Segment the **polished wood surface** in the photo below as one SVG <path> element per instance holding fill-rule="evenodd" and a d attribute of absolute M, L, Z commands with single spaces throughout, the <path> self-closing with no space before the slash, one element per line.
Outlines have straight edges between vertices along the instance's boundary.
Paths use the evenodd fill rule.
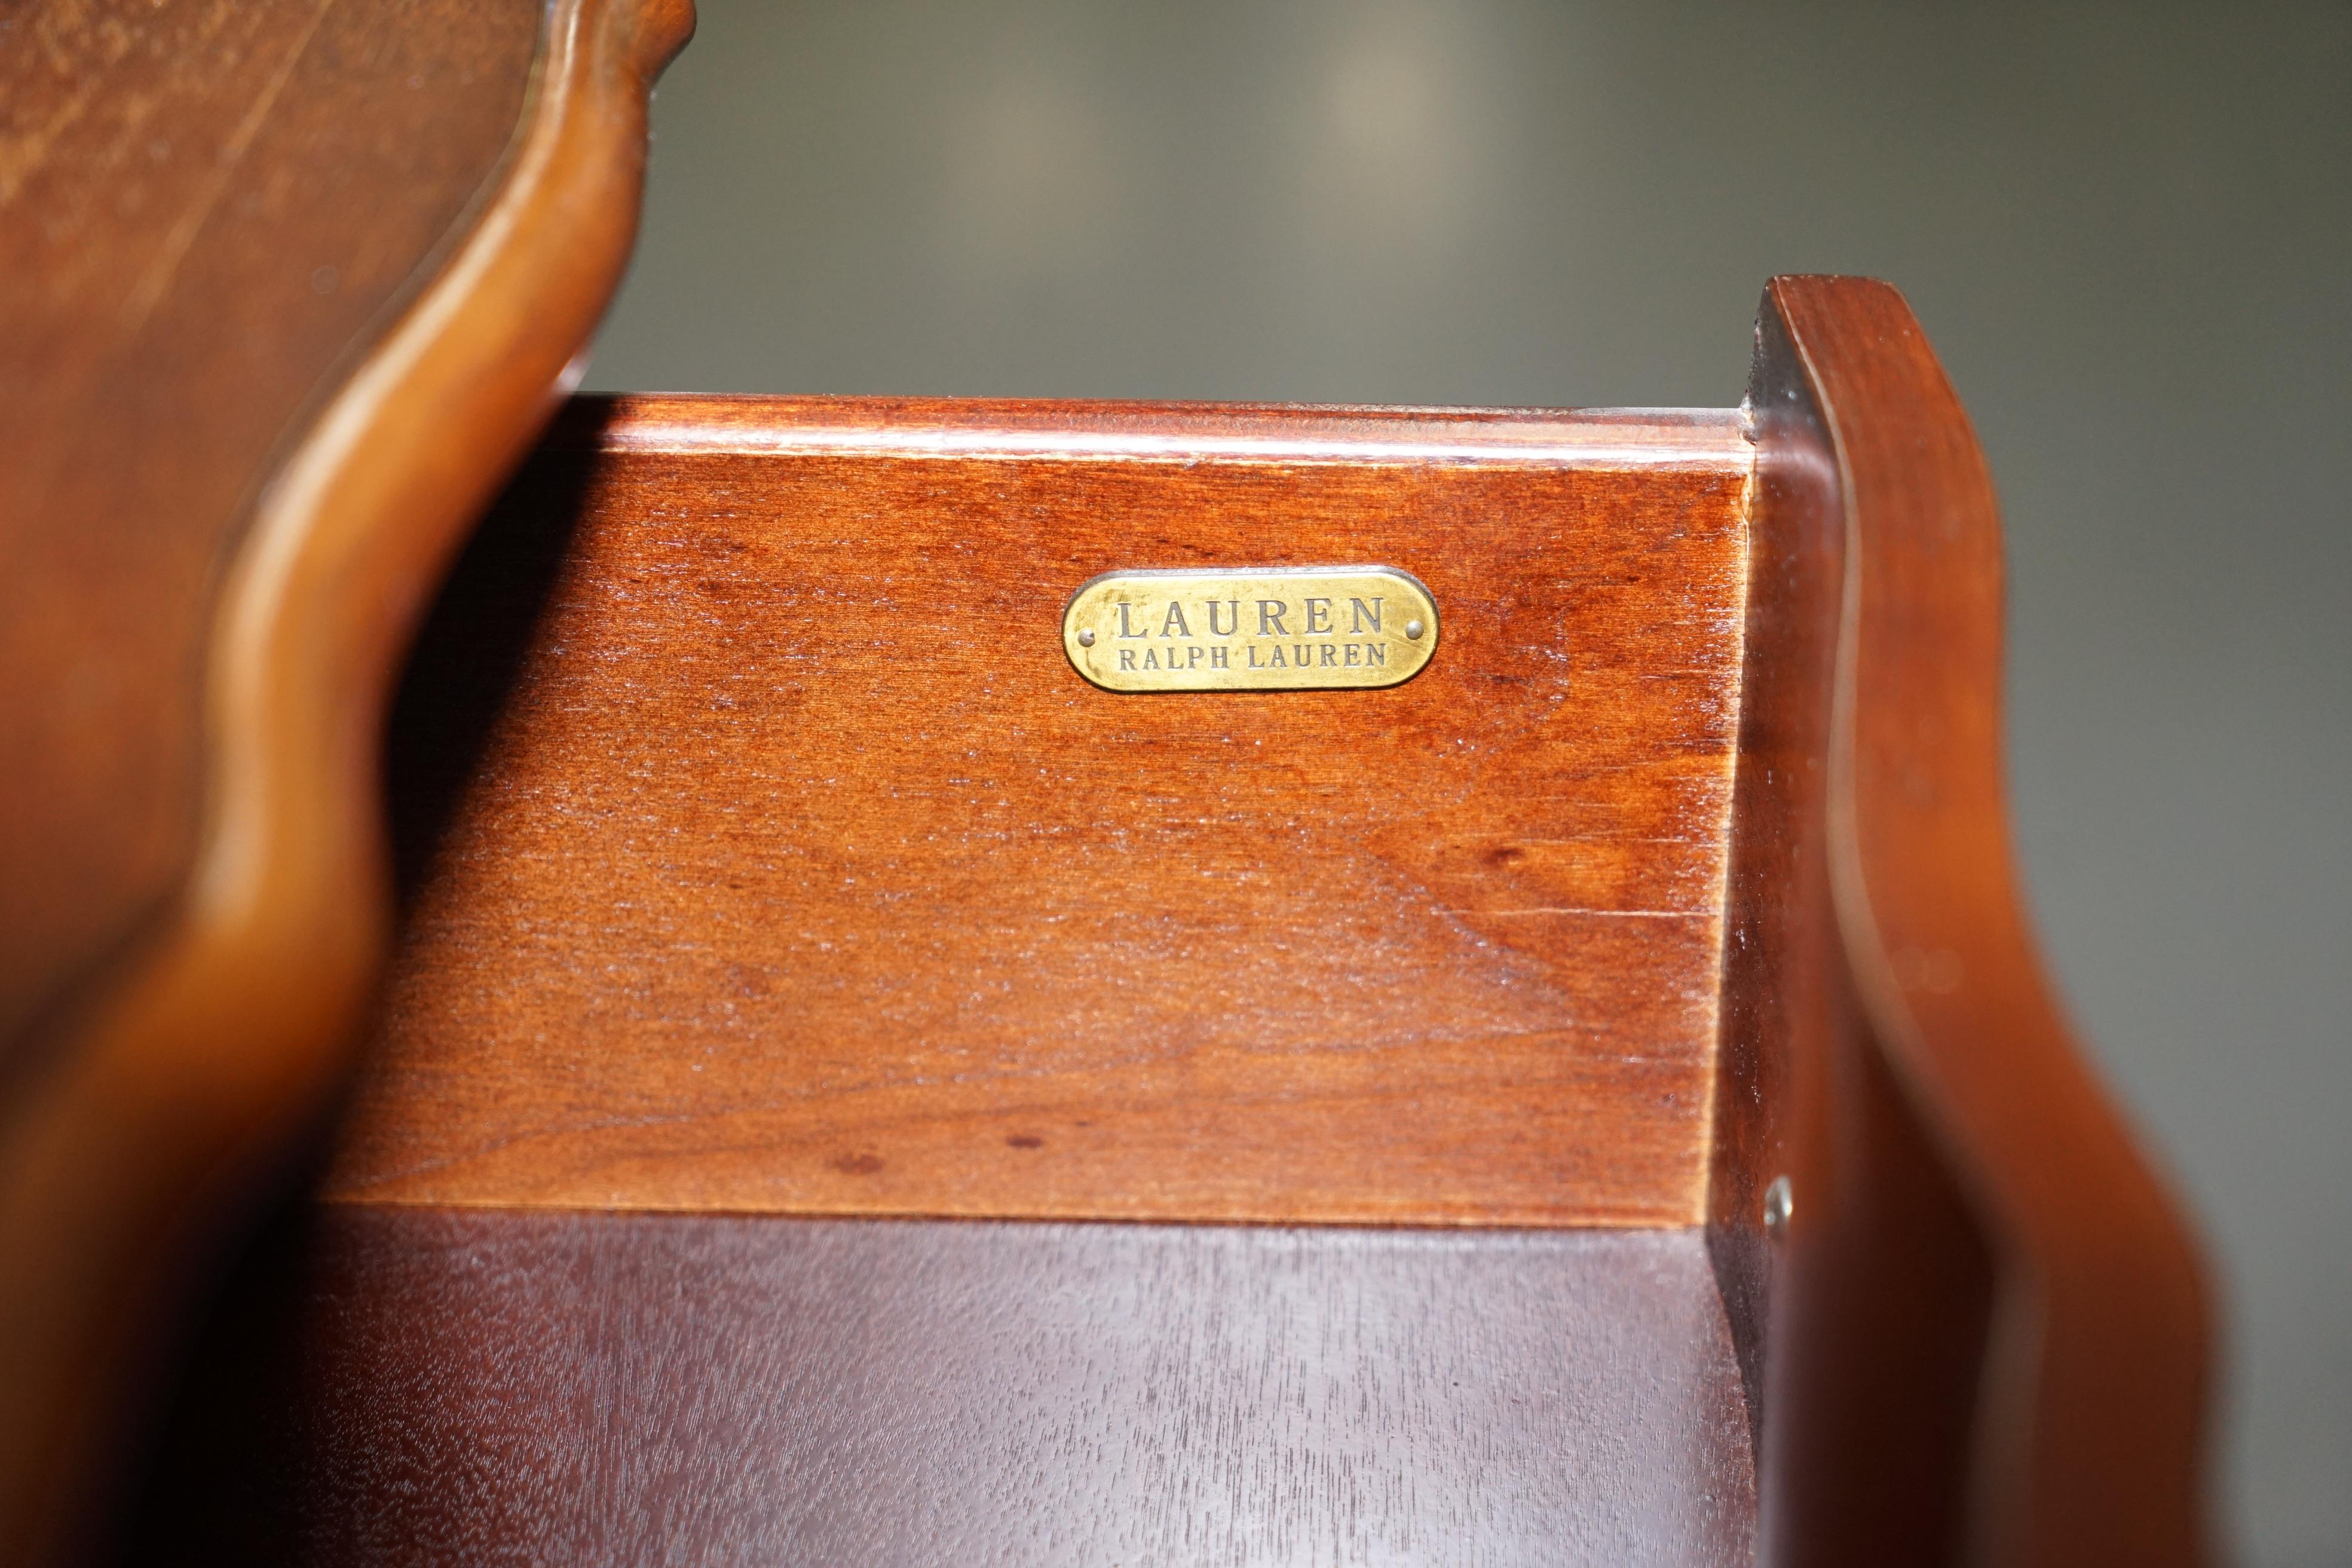
<path fill-rule="evenodd" d="M 1715 1247 L 1737 1332 L 1761 1352 L 1760 1490 L 1769 1562 L 2192 1564 L 2207 1557 L 2202 1437 L 2210 1330 L 2194 1248 L 2175 1209 L 2124 1131 L 2053 1004 L 2026 928 L 2003 807 L 2000 712 L 2001 569 L 1997 501 L 1964 411 L 1906 304 L 1884 283 L 1795 277 L 1767 290 L 1750 399 L 1759 445 L 1746 757 L 1735 816 L 1746 837 L 1735 851 L 1733 952 L 1760 941 L 1767 962 L 1730 965 L 1725 1082 Z M 1774 1171 L 1791 1178 L 1795 1210 L 1776 1241 L 1758 1244 L 1752 1194 Z"/>
<path fill-rule="evenodd" d="M 217 1317 L 131 1562 L 144 1563 L 760 1563 L 955 1568 L 975 1563 L 1465 1563 L 1730 1568 L 1751 1562 L 1754 1514 L 1746 1422 L 1722 1314 L 1697 1232 L 1480 1232 L 896 1222 L 562 1214 L 329 1205 Z"/>
<path fill-rule="evenodd" d="M 776 1212 L 1503 1225 L 1691 1225 L 1702 1215 L 1751 448 L 1735 416 L 1457 414 L 667 398 L 590 406 L 497 509 L 421 642 L 394 730 L 415 883 L 376 1038 L 325 1192 L 336 1199 Z M 1429 585 L 1444 618 L 1436 661 L 1385 690 L 1117 694 L 1088 685 L 1064 657 L 1060 614 L 1072 590 L 1108 568 L 1346 564 L 1395 565 Z"/>
<path fill-rule="evenodd" d="M 0 705 L 8 753 L 0 960 L 0 1552 L 21 1562 L 63 1552 L 126 1392 L 163 1352 L 156 1336 L 192 1273 L 321 1101 L 374 977 L 388 915 L 377 789 L 379 722 L 400 648 L 450 549 L 541 426 L 616 279 L 634 229 L 648 82 L 691 25 L 684 5 L 566 0 L 552 6 L 37 6 L 12 13 L 2 235 L 12 283 L 36 299 L 3 328 L 0 638 L 11 677 Z"/>
<path fill-rule="evenodd" d="M 143 1561 L 472 1561 L 487 1555 L 905 1562 L 1037 1558 L 2168 1565 L 2202 1563 L 2208 1311 L 2192 1243 L 2070 1038 L 2035 963 L 2011 861 L 1999 769 L 1999 516 L 1966 416 L 1900 296 L 1862 279 L 1776 279 L 1742 410 L 1674 415 L 668 398 L 579 403 L 501 501 L 435 612 L 393 721 L 398 954 L 321 1180 L 217 1300 L 123 1542 Z M 7 475 L 6 565 L 137 632 L 85 656 L 35 625 L 0 720 L 42 752 L 4 850 L 15 887 L 60 889 L 55 926 L 12 903 L 0 928 L 0 1549 L 38 1562 L 79 1545 L 104 1442 L 193 1272 L 328 1091 L 392 930 L 375 746 L 393 661 L 450 550 L 545 415 L 627 248 L 650 77 L 685 34 L 683 11 L 559 0 L 526 57 L 446 28 L 469 101 L 352 275 L 373 306 L 256 329 L 254 405 L 214 410 L 236 357 L 176 295 L 283 258 L 315 203 L 273 205 L 328 147 L 308 73 L 411 60 L 331 10 L 163 13 L 152 35 L 38 16 L 54 73 L 11 97 L 0 197 L 40 224 L 8 235 L 68 326 L 10 324 L 3 397 L 54 369 L 85 422 L 194 406 L 222 437 L 148 475 L 94 475 L 36 448 Z M 1436 662 L 1391 690 L 1118 696 L 1083 682 L 1058 646 L 1066 595 L 1108 567 L 1394 564 L 1431 584 L 1446 619 Z M 228 155 L 142 185 L 140 114 Z M 111 589 L 110 496 L 162 542 Z M 155 58 L 213 48 L 230 114 Z M 100 215 L 59 169 L 130 195 Z M 326 301 L 345 279 L 333 259 L 296 275 Z"/>
<path fill-rule="evenodd" d="M 196 857 L 204 792 L 202 692 L 226 563 L 250 529 L 260 484 L 339 384 L 338 365 L 382 335 L 385 317 L 408 303 L 513 140 L 541 29 L 534 0 L 432 0 L 414 7 L 274 4 L 158 6 L 137 3 L 13 6 L 0 68 L 0 260 L 10 298 L 0 324 L 0 752 L 11 761 L 0 851 L 0 1071 L 19 1077 L 122 957 L 152 940 Z"/>

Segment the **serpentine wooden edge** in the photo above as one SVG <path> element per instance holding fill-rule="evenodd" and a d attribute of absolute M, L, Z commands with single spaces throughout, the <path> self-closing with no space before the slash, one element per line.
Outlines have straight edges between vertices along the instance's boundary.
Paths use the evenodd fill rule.
<path fill-rule="evenodd" d="M 555 0 L 546 7 L 521 117 L 496 174 L 432 255 L 400 312 L 352 345 L 317 412 L 281 454 L 221 573 L 202 665 L 202 797 L 194 863 L 150 939 L 94 990 L 100 998 L 0 1103 L 0 1561 L 42 1562 L 68 1550 L 131 1384 L 210 1238 L 231 1224 L 330 1089 L 383 958 L 389 918 L 378 763 L 383 710 L 401 648 L 455 545 L 573 382 L 580 353 L 616 285 L 635 236 L 651 82 L 693 30 L 690 0 Z M 287 60 L 215 158 L 225 169 L 251 145 L 320 21 L 311 16 Z M 220 62 L 199 52 L 182 69 L 214 70 Z"/>
<path fill-rule="evenodd" d="M 1770 1147 L 1796 1195 L 1769 1276 L 1760 1484 L 1767 1562 L 2192 1564 L 2208 1557 L 2202 1474 L 2210 1313 L 2193 1241 L 2074 1040 L 2040 968 L 2014 869 L 2001 775 L 2000 523 L 1990 477 L 1959 401 L 1903 298 L 1886 285 L 1857 278 L 1783 277 L 1767 289 L 1750 399 L 1759 445 L 1748 723 L 1742 783 L 1812 802 L 1783 817 L 1771 889 L 1735 889 L 1737 942 L 1823 911 L 1835 934 L 1818 959 L 1780 963 L 1769 997 L 1728 1004 L 1783 1060 L 1727 1064 L 1727 1078 L 1779 1103 L 1777 1128 L 1733 1127 L 1724 1144 L 1747 1150 L 1748 1177 L 1719 1164 L 1717 1226 L 1745 1222 Z M 1822 757 L 1792 711 L 1816 675 L 1831 690 Z M 1836 629 L 1833 646 L 1795 630 L 1811 601 Z M 1751 857 L 1761 818 L 1741 816 Z"/>

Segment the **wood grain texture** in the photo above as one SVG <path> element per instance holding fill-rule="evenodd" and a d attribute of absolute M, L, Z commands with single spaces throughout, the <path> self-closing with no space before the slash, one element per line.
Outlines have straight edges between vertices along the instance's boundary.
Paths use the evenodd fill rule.
<path fill-rule="evenodd" d="M 684 6 L 566 0 L 551 7 L 203 5 L 111 13 L 59 5 L 13 14 L 5 233 L 44 310 L 11 314 L 4 394 L 33 410 L 6 423 L 6 725 L 28 749 L 8 791 L 8 1025 L 18 1036 L 0 1093 L 0 1549 L 17 1561 L 57 1553 L 179 1288 L 325 1094 L 376 969 L 388 913 L 376 781 L 380 719 L 397 653 L 450 549 L 541 424 L 615 281 L 634 228 L 648 82 L 691 24 Z"/>
<path fill-rule="evenodd" d="M 1735 814 L 1734 925 L 1727 949 L 1725 1093 L 1720 1097 L 1710 1237 L 1775 1500 L 1763 1560 L 1775 1563 L 1969 1562 L 1976 1397 L 1982 1382 L 1993 1287 L 1991 1259 L 1953 1171 L 1871 1038 L 1846 954 L 1831 862 L 1840 826 L 1830 810 L 1850 561 L 1847 512 L 1837 455 L 1810 398 L 1784 321 L 1769 307 L 1759 319 L 1750 400 L 1759 447 L 1759 479 L 1752 514 L 1751 661 L 1743 690 L 1743 753 Z M 1774 1237 L 1764 1225 L 1762 1193 L 1775 1176 L 1792 1182 L 1799 1214 Z M 1863 410 L 1864 416 L 1918 417 L 1916 407 Z"/>
<path fill-rule="evenodd" d="M 219 1317 L 155 1481 L 133 1563 L 422 1564 L 516 1561 L 948 1565 L 1082 1563 L 1724 1565 L 1751 1561 L 1754 1501 L 1738 1381 L 1698 1233 L 1357 1231 L 562 1215 L 332 1205 Z"/>
<path fill-rule="evenodd" d="M 1826 1058 L 1820 1046 L 1852 1013 L 1834 933 L 1826 847 L 1826 788 L 1843 564 L 1834 460 L 1813 428 L 1792 429 L 1782 413 L 1788 402 L 1766 369 L 1785 360 L 1777 321 L 1768 314 L 1758 325 L 1757 368 L 1748 391 L 1757 458 L 1749 503 L 1749 577 L 1727 899 L 1707 1227 L 1753 1415 L 1760 1421 L 1775 1258 L 1765 1218 L 1766 1194 L 1774 1179 L 1791 1175 L 1789 1126 L 1791 1102 L 1821 1103 L 1831 1090 L 1821 1076 Z"/>
<path fill-rule="evenodd" d="M 1493 1224 L 1694 1224 L 1702 1215 L 1750 450 L 1735 416 L 1523 415 L 1044 405 L 638 399 L 594 406 L 509 492 L 425 633 L 395 721 L 396 800 L 415 879 L 387 1002 L 326 1193 L 404 1202 L 1008 1216 Z M 1106 568 L 1381 563 L 1413 573 L 1437 595 L 1446 631 L 1435 663 L 1389 690 L 1118 695 L 1088 686 L 1062 654 L 1059 616 L 1068 593 Z"/>
<path fill-rule="evenodd" d="M 0 267 L 11 297 L 0 319 L 0 754 L 9 758 L 8 810 L 0 813 L 0 1072 L 21 1076 L 39 1016 L 64 1007 L 158 919 L 194 860 L 202 805 L 202 689 L 222 571 L 252 520 L 259 485 L 362 349 L 409 298 L 512 142 L 541 30 L 534 0 L 384 5 L 182 4 L 163 9 L 142 3 L 13 6 L 0 45 Z"/>
<path fill-rule="evenodd" d="M 1732 977 L 1724 1016 L 1756 1054 L 1757 1106 L 1727 1095 L 1717 1226 L 1739 1226 L 1746 1191 L 1773 1167 L 1794 1175 L 1796 1215 L 1759 1274 L 1754 1247 L 1717 1245 L 1734 1312 L 1765 1345 L 1761 1484 L 1768 1563 L 2190 1563 L 2206 1559 L 2201 1426 L 2206 1394 L 2208 1317 L 2193 1243 L 2084 1063 L 2043 981 L 2021 911 L 2000 784 L 2000 563 L 1998 505 L 1964 411 L 1901 296 L 1867 279 L 1776 279 L 1766 295 L 1752 400 L 1760 450 L 1751 630 L 1773 616 L 1836 619 L 1835 661 L 1802 633 L 1760 637 L 1748 685 L 1754 733 L 1789 742 L 1789 768 L 1767 744 L 1741 780 L 1763 792 L 1734 815 L 1781 837 L 1780 847 L 1742 845 L 1765 874 L 1735 894 L 1736 923 L 1797 961 Z M 1827 728 L 1801 717 L 1808 691 Z"/>

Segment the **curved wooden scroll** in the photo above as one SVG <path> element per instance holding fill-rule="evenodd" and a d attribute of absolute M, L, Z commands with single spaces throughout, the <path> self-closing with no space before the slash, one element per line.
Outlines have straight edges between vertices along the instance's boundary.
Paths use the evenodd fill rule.
<path fill-rule="evenodd" d="M 2003 795 L 2000 716 L 2001 571 L 1996 497 L 1964 412 L 1905 301 L 1886 285 L 1849 278 L 1778 278 L 1765 294 L 1750 400 L 1759 452 L 1727 995 L 1724 1082 L 1714 1201 L 1717 1257 L 1763 1410 L 1759 1483 L 1767 1563 L 2189 1564 L 2206 1555 L 2200 1458 L 2209 1312 L 2192 1241 L 2072 1041 L 2036 960 L 2013 868 Z M 1785 1175 L 1794 1209 L 1767 1241 L 1765 1184 Z"/>
<path fill-rule="evenodd" d="M 34 1562 L 60 1549 L 144 1345 L 191 1262 L 280 1158 L 327 1089 L 379 966 L 388 921 L 378 757 L 387 687 L 404 640 L 457 542 L 576 377 L 572 366 L 617 282 L 635 233 L 650 82 L 692 30 L 690 0 L 566 0 L 476 6 L 451 2 L 404 7 L 253 6 L 194 27 L 174 16 L 96 18 L 68 6 L 20 18 L 46 75 L 23 68 L 0 193 L 50 314 L 0 339 L 0 402 L 38 404 L 0 536 L 14 605 L 87 605 L 97 618 L 16 619 L 5 725 L 28 748 L 10 791 L 8 969 L 0 983 L 0 1555 Z M 111 658 L 125 698 L 97 725 L 78 679 Z M 160 550 L 173 570 L 140 575 Z"/>

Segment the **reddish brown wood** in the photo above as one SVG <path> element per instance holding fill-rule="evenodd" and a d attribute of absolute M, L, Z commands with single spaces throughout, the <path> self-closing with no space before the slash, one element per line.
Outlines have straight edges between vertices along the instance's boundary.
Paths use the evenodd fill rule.
<path fill-rule="evenodd" d="M 336 1205 L 216 1318 L 129 1560 L 144 1563 L 756 1563 L 899 1565 L 1158 1563 L 1720 1565 L 1751 1562 L 1754 1500 L 1738 1380 L 1697 1232 L 1443 1233 L 524 1214 Z"/>
<path fill-rule="evenodd" d="M 567 0 L 553 5 L 21 6 L 7 17 L 0 254 L 16 296 L 0 337 L 0 742 L 12 767 L 0 816 L 0 1558 L 26 1561 L 53 1551 L 175 1289 L 324 1094 L 377 963 L 386 912 L 375 789 L 377 728 L 396 654 L 445 554 L 539 427 L 616 278 L 634 225 L 646 84 L 691 21 L 682 5 Z"/>
<path fill-rule="evenodd" d="M 214 1326 L 139 1541 L 151 1559 L 467 1561 L 487 1553 L 955 1561 L 1052 1552 L 1726 1562 L 1783 1563 L 2200 1562 L 2206 1310 L 2192 1247 L 2058 1021 L 2019 912 L 1999 785 L 1998 515 L 1966 417 L 1899 296 L 1860 279 L 1779 279 L 1768 292 L 1747 416 L 667 399 L 584 405 L 505 500 L 425 637 L 394 728 L 408 903 L 393 986 L 311 1228 L 244 1280 Z M 24 1030 L 0 1072 L 0 1256 L 35 1262 L 0 1279 L 0 1541 L 19 1559 L 51 1549 L 158 1300 L 320 1089 L 372 965 L 381 909 L 369 773 L 385 668 L 436 559 L 532 426 L 625 248 L 644 88 L 683 18 L 560 5 L 506 172 L 286 426 L 248 518 L 190 513 L 218 580 L 159 563 L 148 664 L 188 668 L 187 711 L 33 777 L 114 779 L 132 831 L 54 935 L 9 952 Z M 1391 691 L 1118 697 L 1084 685 L 1058 654 L 1062 598 L 1105 567 L 1342 562 L 1405 566 L 1437 593 L 1447 638 L 1430 671 Z M 491 1211 L 489 1205 L 1655 1228 L 1654 1235 L 1000 1225 Z M 72 659 L 43 643 L 52 680 L 0 714 L 69 739 Z M 8 546 L 80 592 L 99 570 L 37 529 Z M 265 141 L 289 81 L 222 75 Z M 27 818 L 69 837 L 81 807 L 43 797 Z M 1760 1198 L 1789 1177 L 1795 1217 L 1768 1234 Z M 18 846 L 44 877 L 83 850 Z"/>
<path fill-rule="evenodd" d="M 1726 1018 L 1725 1083 L 1715 1196 L 1716 1255 L 1752 1372 L 1761 1358 L 1765 1560 L 1779 1563 L 2191 1563 L 2206 1555 L 2200 1428 L 2206 1381 L 2207 1312 L 2192 1244 L 2071 1041 L 2032 955 L 2009 849 L 2000 762 L 2000 549 L 1997 509 L 1987 471 L 1958 399 L 1899 294 L 1865 279 L 1780 279 L 1767 292 L 1752 401 L 1760 451 Z M 1793 1179 L 1796 1214 L 1777 1243 L 1757 1237 L 1757 1192 L 1777 1173 Z"/>
<path fill-rule="evenodd" d="M 937 1215 L 1515 1224 L 1692 1224 L 1702 1205 L 1750 447 L 1731 416 L 1440 415 L 1300 410 L 642 399 L 605 409 L 600 451 L 550 454 L 509 495 L 423 642 L 394 745 L 432 769 L 469 721 L 489 725 L 470 773 L 427 786 L 452 812 L 425 855 L 375 1045 L 327 1193 L 409 1202 Z M 1359 563 L 1403 567 L 1435 592 L 1444 638 L 1430 668 L 1391 690 L 1117 695 L 1085 683 L 1061 651 L 1062 604 L 1110 567 Z"/>
<path fill-rule="evenodd" d="M 29 6 L 14 17 L 0 58 L 0 267 L 12 296 L 0 330 L 0 750 L 12 761 L 0 852 L 0 1066 L 23 1073 L 37 1016 L 61 1008 L 160 917 L 195 857 L 201 791 L 201 686 L 224 561 L 250 523 L 259 480 L 340 381 L 330 373 L 406 300 L 512 140 L 539 37 L 539 7 L 528 0 L 394 7 L 277 4 L 157 6 L 142 4 Z"/>
<path fill-rule="evenodd" d="M 1818 442 L 1793 440 L 1763 367 L 1780 363 L 1778 322 L 1768 314 L 1759 321 L 1758 366 L 1748 405 L 1756 458 L 1749 505 L 1750 550 L 1738 738 L 1729 858 L 1707 1227 L 1754 1417 L 1760 1419 L 1773 1258 L 1765 1224 L 1766 1192 L 1773 1179 L 1790 1173 L 1786 1108 L 1800 1094 L 1820 1100 L 1819 1055 L 1800 1048 L 1829 1029 L 1845 987 L 1835 964 L 1825 847 L 1824 808 L 1843 551 L 1826 535 L 1836 511 L 1818 499 L 1834 485 L 1833 466 Z"/>

